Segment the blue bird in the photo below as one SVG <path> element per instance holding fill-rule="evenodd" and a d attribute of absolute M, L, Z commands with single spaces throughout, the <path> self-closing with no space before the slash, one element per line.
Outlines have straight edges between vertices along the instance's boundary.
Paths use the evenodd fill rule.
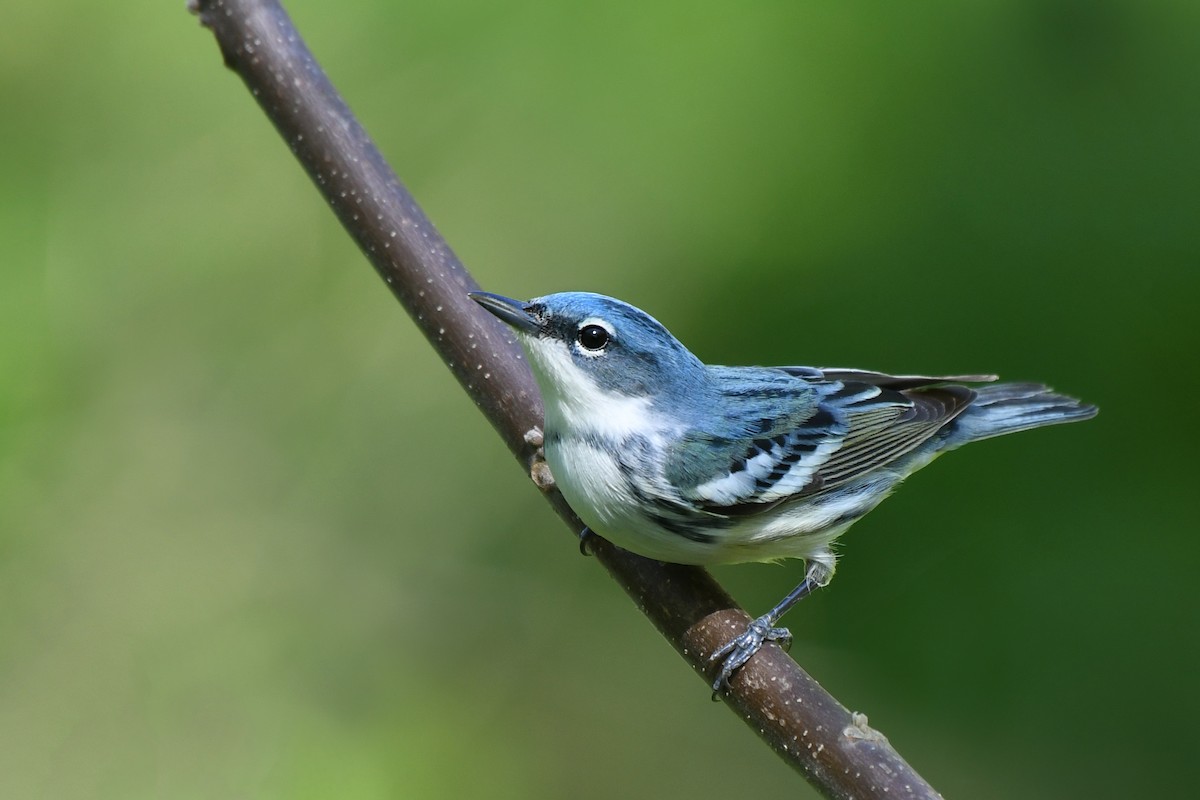
<path fill-rule="evenodd" d="M 970 442 L 1019 431 L 1094 417 L 1098 408 L 1034 383 L 1003 383 L 971 389 L 960 382 L 995 382 L 996 375 L 898 376 L 857 369 L 797 367 L 733 367 L 705 365 L 652 316 L 622 301 L 594 293 L 558 293 L 524 302 L 480 291 L 469 296 L 515 331 L 526 352 L 545 404 L 544 455 L 561 493 L 590 531 L 633 553 L 668 562 L 699 565 L 803 559 L 807 567 L 803 581 L 779 603 L 711 657 L 723 660 L 713 688 L 716 694 L 768 639 L 790 644 L 790 632 L 776 623 L 798 600 L 832 580 L 836 561 L 832 543 L 907 477 L 943 453 Z"/>

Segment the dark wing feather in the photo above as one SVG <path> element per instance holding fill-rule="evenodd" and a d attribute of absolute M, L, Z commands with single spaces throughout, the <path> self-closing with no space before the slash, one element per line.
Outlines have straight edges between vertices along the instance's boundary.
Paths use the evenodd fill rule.
<path fill-rule="evenodd" d="M 727 473 L 687 491 L 686 499 L 704 512 L 726 516 L 742 516 L 761 513 L 789 501 L 843 485 L 916 449 L 967 408 L 977 395 L 965 386 L 942 386 L 900 390 L 880 385 L 887 379 L 903 384 L 915 381 L 941 382 L 934 378 L 879 376 L 879 382 L 841 381 L 823 384 L 823 396 L 811 418 L 790 431 L 747 442 L 747 450 L 734 459 Z"/>
<path fill-rule="evenodd" d="M 897 415 L 879 410 L 849 411 L 850 430 L 842 444 L 816 472 L 822 481 L 821 489 L 833 488 L 895 460 L 921 445 L 969 406 L 977 395 L 972 389 L 960 386 L 945 386 L 896 393 L 909 400 L 907 409 Z"/>
<path fill-rule="evenodd" d="M 943 376 L 893 375 L 874 371 L 846 368 L 780 367 L 779 369 L 789 374 L 810 380 L 820 380 L 864 383 L 889 389 L 900 390 L 950 383 L 965 383 L 992 382 L 998 380 L 998 376 L 989 374 Z"/>

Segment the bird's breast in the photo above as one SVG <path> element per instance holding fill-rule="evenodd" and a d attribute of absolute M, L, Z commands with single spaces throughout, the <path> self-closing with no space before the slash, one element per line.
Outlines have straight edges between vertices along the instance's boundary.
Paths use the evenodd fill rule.
<path fill-rule="evenodd" d="M 551 431 L 548 436 L 545 449 L 546 457 L 558 487 L 573 509 L 589 526 L 601 534 L 628 523 L 637 506 L 637 492 L 632 482 L 634 477 L 631 467 L 613 444 L 598 436 L 576 433 L 560 433 Z"/>
<path fill-rule="evenodd" d="M 702 519 L 693 519 L 662 475 L 661 449 L 665 441 L 661 435 L 629 437 L 615 446 L 591 435 L 556 435 L 550 432 L 546 441 L 546 458 L 560 490 L 572 508 L 590 529 L 622 548 L 648 557 L 676 563 L 709 564 L 721 546 L 719 536 L 707 530 Z"/>

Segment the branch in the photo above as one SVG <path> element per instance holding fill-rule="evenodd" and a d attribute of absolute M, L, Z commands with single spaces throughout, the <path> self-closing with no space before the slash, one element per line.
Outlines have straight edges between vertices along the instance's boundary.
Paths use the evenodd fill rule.
<path fill-rule="evenodd" d="M 321 69 L 278 2 L 271 0 L 191 0 L 190 8 L 214 34 L 227 66 L 240 76 L 350 234 L 417 325 L 574 534 L 583 526 L 550 482 L 539 452 L 542 409 L 536 386 L 519 349 L 505 328 L 466 296 L 479 288 L 384 160 Z M 852 715 L 774 644 L 769 644 L 736 673 L 725 702 L 781 757 L 829 798 L 940 797 L 859 714 Z M 647 560 L 596 539 L 595 556 L 707 685 L 716 677 L 708 656 L 751 621 L 705 570 Z"/>

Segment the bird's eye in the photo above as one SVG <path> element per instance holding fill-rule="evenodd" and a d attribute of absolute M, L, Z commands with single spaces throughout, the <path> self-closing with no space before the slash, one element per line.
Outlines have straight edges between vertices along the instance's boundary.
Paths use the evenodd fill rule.
<path fill-rule="evenodd" d="M 600 350 L 606 346 L 610 339 L 610 334 L 606 329 L 599 325 L 591 324 L 581 328 L 578 333 L 578 341 L 585 349 L 596 351 Z"/>

